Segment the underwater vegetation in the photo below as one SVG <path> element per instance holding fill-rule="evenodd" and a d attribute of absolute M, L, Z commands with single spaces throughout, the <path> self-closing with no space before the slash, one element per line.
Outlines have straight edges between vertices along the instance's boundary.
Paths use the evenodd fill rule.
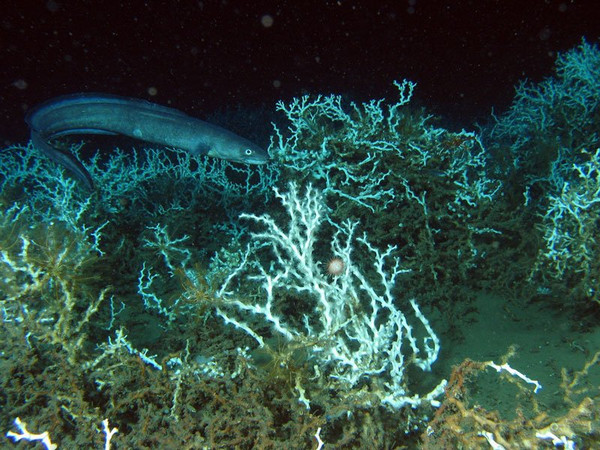
<path fill-rule="evenodd" d="M 173 149 L 120 150 L 82 160 L 98 187 L 90 193 L 56 165 L 38 155 L 31 144 L 0 151 L 0 321 L 1 423 L 9 440 L 42 441 L 46 447 L 169 448 L 389 448 L 543 448 L 599 445 L 598 349 L 595 340 L 598 312 L 599 105 L 600 50 L 586 42 L 557 58 L 556 74 L 540 83 L 519 85 L 512 107 L 478 132 L 440 128 L 435 117 L 410 104 L 417 84 L 396 81 L 397 101 L 374 100 L 358 105 L 335 95 L 306 96 L 275 106 L 287 123 L 274 129 L 270 147 L 271 163 L 256 168 L 197 157 Z M 525 328 L 552 316 L 566 346 L 582 359 L 566 367 L 540 345 L 533 356 L 516 347 L 490 357 L 491 350 L 456 353 L 462 342 L 469 339 L 483 292 L 504 299 L 498 309 Z M 544 383 L 530 373 L 523 354 L 544 363 Z M 501 318 L 483 317 L 491 334 Z M 533 304 L 542 309 L 522 318 Z M 554 389 L 545 387 L 548 378 L 556 379 Z M 547 388 L 559 396 L 543 397 Z"/>

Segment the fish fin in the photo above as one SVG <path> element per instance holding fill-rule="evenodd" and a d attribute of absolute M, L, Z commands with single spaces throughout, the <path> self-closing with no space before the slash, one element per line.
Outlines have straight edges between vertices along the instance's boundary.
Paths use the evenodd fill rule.
<path fill-rule="evenodd" d="M 32 145 L 53 161 L 64 166 L 79 180 L 84 183 L 89 190 L 93 190 L 94 186 L 93 179 L 87 170 L 79 160 L 73 155 L 67 152 L 54 147 L 47 142 L 39 133 L 32 131 L 31 136 Z"/>

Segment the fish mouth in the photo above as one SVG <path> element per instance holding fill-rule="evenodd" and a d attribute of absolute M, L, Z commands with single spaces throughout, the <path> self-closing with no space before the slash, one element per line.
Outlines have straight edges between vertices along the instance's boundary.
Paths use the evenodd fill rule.
<path fill-rule="evenodd" d="M 270 160 L 268 156 L 258 156 L 254 157 L 249 157 L 251 158 L 245 157 L 241 158 L 236 162 L 255 165 L 262 165 L 267 164 Z"/>

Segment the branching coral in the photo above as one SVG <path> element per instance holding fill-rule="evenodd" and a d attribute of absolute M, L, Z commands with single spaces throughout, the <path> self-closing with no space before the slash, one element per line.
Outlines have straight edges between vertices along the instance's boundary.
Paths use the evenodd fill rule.
<path fill-rule="evenodd" d="M 76 232 L 62 222 L 46 223 L 30 226 L 22 214 L 8 211 L 2 224 L 5 238 L 0 242 L 0 270 L 2 274 L 2 296 L 1 301 L 5 320 L 28 321 L 33 329 L 39 328 L 39 322 L 51 322 L 54 326 L 42 336 L 38 336 L 65 347 L 72 359 L 80 351 L 86 336 L 84 330 L 90 320 L 106 297 L 110 287 L 100 285 L 98 277 L 100 272 L 101 261 L 99 256 L 85 234 Z"/>

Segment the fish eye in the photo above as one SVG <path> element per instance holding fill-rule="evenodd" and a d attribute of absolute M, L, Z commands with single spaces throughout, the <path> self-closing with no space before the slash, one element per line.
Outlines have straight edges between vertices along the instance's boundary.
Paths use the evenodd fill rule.
<path fill-rule="evenodd" d="M 244 152 L 246 156 L 249 156 L 253 154 L 253 151 L 251 149 L 247 148 Z"/>

